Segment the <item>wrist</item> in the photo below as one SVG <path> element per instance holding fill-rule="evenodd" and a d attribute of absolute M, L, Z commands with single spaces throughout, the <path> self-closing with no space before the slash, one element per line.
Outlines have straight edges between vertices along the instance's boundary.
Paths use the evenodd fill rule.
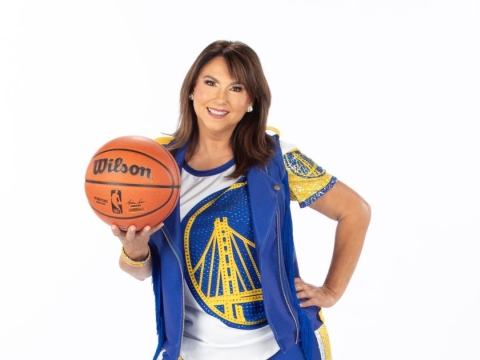
<path fill-rule="evenodd" d="M 140 253 L 139 255 L 133 254 L 133 256 L 126 253 L 124 247 L 122 247 L 121 252 L 121 257 L 124 262 L 129 265 L 135 267 L 142 267 L 146 265 L 149 261 L 151 256 L 150 248 L 148 246 L 148 250 L 146 255 Z"/>

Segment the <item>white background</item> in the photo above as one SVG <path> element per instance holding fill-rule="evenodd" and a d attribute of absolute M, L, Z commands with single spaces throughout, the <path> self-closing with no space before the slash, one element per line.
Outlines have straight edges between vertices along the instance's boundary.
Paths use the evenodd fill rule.
<path fill-rule="evenodd" d="M 178 96 L 183 77 L 200 50 L 216 39 L 240 40 L 250 45 L 260 56 L 274 96 L 269 123 L 281 129 L 283 140 L 294 143 L 322 166 L 358 191 L 372 205 L 373 217 L 361 259 L 346 294 L 334 307 L 325 310 L 335 360 L 370 359 L 480 359 L 479 339 L 480 267 L 478 257 L 479 190 L 480 4 L 475 0 L 293 1 L 268 0 L 217 1 L 52 1 L 3 0 L 0 5 L 0 182 L 0 360 L 52 359 L 151 359 L 156 345 L 151 281 L 139 282 L 118 270 L 119 243 L 88 206 L 83 190 L 85 169 L 93 153 L 107 141 L 118 136 L 134 134 L 155 137 L 174 131 L 178 116 Z M 333 242 L 334 223 L 294 204 L 295 229 L 302 276 L 309 282 L 321 284 L 326 273 Z"/>

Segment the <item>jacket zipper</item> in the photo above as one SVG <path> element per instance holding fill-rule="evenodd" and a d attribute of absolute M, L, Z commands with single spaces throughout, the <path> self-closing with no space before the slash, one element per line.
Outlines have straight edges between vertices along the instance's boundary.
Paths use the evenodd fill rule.
<path fill-rule="evenodd" d="M 281 260 L 282 258 L 281 253 L 282 255 L 281 242 L 282 240 L 280 235 L 280 240 L 278 236 L 277 238 L 278 260 L 278 266 L 280 281 L 281 286 L 284 299 L 288 307 L 290 313 L 294 321 L 296 330 L 296 339 L 295 343 L 297 344 L 299 340 L 299 327 L 296 319 L 294 315 L 290 304 L 286 295 L 284 285 L 284 281 L 282 275 L 282 270 L 281 272 L 282 267 Z M 281 230 L 279 226 L 279 224 L 278 213 L 276 214 L 277 234 L 281 234 Z M 288 256 L 288 254 L 284 254 L 284 256 Z"/>
<path fill-rule="evenodd" d="M 162 227 L 161 229 L 173 253 L 174 253 L 180 268 L 182 283 L 181 290 L 182 288 L 182 299 L 183 307 L 185 304 L 184 288 L 183 283 L 184 276 L 183 273 L 183 268 L 180 260 L 178 255 L 173 246 L 169 237 L 165 231 L 166 230 Z M 182 359 L 180 355 L 180 351 L 182 347 L 184 330 L 185 315 L 185 311 L 183 308 L 182 315 L 182 324 L 181 335 L 179 353 L 179 360 Z"/>

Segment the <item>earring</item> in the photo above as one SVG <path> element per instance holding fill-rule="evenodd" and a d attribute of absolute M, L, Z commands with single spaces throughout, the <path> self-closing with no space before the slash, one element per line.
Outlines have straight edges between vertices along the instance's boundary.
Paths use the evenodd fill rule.
<path fill-rule="evenodd" d="M 194 99 L 193 94 L 190 94 L 189 97 L 190 100 L 193 100 Z"/>
<path fill-rule="evenodd" d="M 253 107 L 251 106 L 250 105 L 247 109 L 247 112 L 252 112 L 253 111 Z"/>

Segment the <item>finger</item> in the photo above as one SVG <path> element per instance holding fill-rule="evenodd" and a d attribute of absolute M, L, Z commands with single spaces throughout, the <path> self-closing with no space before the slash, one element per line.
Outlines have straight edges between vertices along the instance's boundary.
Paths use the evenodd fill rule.
<path fill-rule="evenodd" d="M 147 226 L 144 227 L 139 234 L 139 235 L 143 236 L 147 236 L 151 234 L 150 233 L 151 227 L 147 225 Z"/>
<path fill-rule="evenodd" d="M 318 291 L 314 290 L 309 290 L 307 291 L 303 291 L 297 294 L 297 295 L 299 299 L 303 299 L 306 300 L 300 303 L 304 305 L 305 306 L 322 306 L 325 301 L 326 300 L 324 294 Z"/>
<path fill-rule="evenodd" d="M 160 229 L 162 226 L 163 228 L 164 223 L 162 221 L 162 223 L 155 225 L 157 226 L 152 227 L 148 225 L 147 225 L 142 229 L 138 232 L 138 235 L 145 236 L 149 236 Z"/>
<path fill-rule="evenodd" d="M 299 303 L 300 307 L 304 308 L 306 307 L 313 306 L 317 306 L 321 307 L 320 303 L 321 303 L 318 299 L 314 298 L 312 299 L 308 299 L 304 301 Z"/>
<path fill-rule="evenodd" d="M 306 289 L 307 287 L 305 283 L 301 282 L 297 282 L 293 285 L 295 286 L 295 290 L 298 292 Z"/>
<path fill-rule="evenodd" d="M 134 240 L 136 233 L 136 227 L 133 225 L 129 226 L 128 228 L 125 236 L 126 240 L 130 241 Z"/>
<path fill-rule="evenodd" d="M 124 232 L 120 230 L 120 228 L 116 225 L 111 225 L 111 228 L 113 235 L 118 237 L 123 236 L 121 235 L 125 233 Z"/>
<path fill-rule="evenodd" d="M 297 293 L 297 297 L 303 296 L 301 297 L 303 298 L 312 298 L 316 296 L 316 289 L 311 287 L 305 286 L 298 290 Z"/>
<path fill-rule="evenodd" d="M 307 284 L 300 278 L 295 278 L 294 280 L 294 284 L 297 289 L 297 286 L 301 288 L 302 287 Z"/>
<path fill-rule="evenodd" d="M 312 285 L 301 280 L 302 281 L 296 281 L 295 284 L 295 288 L 297 291 L 304 290 L 312 290 L 316 289 L 316 287 Z"/>
<path fill-rule="evenodd" d="M 305 291 L 298 291 L 297 294 L 297 298 L 300 299 L 308 299 L 309 297 Z"/>
<path fill-rule="evenodd" d="M 156 232 L 157 231 L 164 226 L 164 224 L 162 221 L 161 223 L 152 228 L 152 233 Z"/>

